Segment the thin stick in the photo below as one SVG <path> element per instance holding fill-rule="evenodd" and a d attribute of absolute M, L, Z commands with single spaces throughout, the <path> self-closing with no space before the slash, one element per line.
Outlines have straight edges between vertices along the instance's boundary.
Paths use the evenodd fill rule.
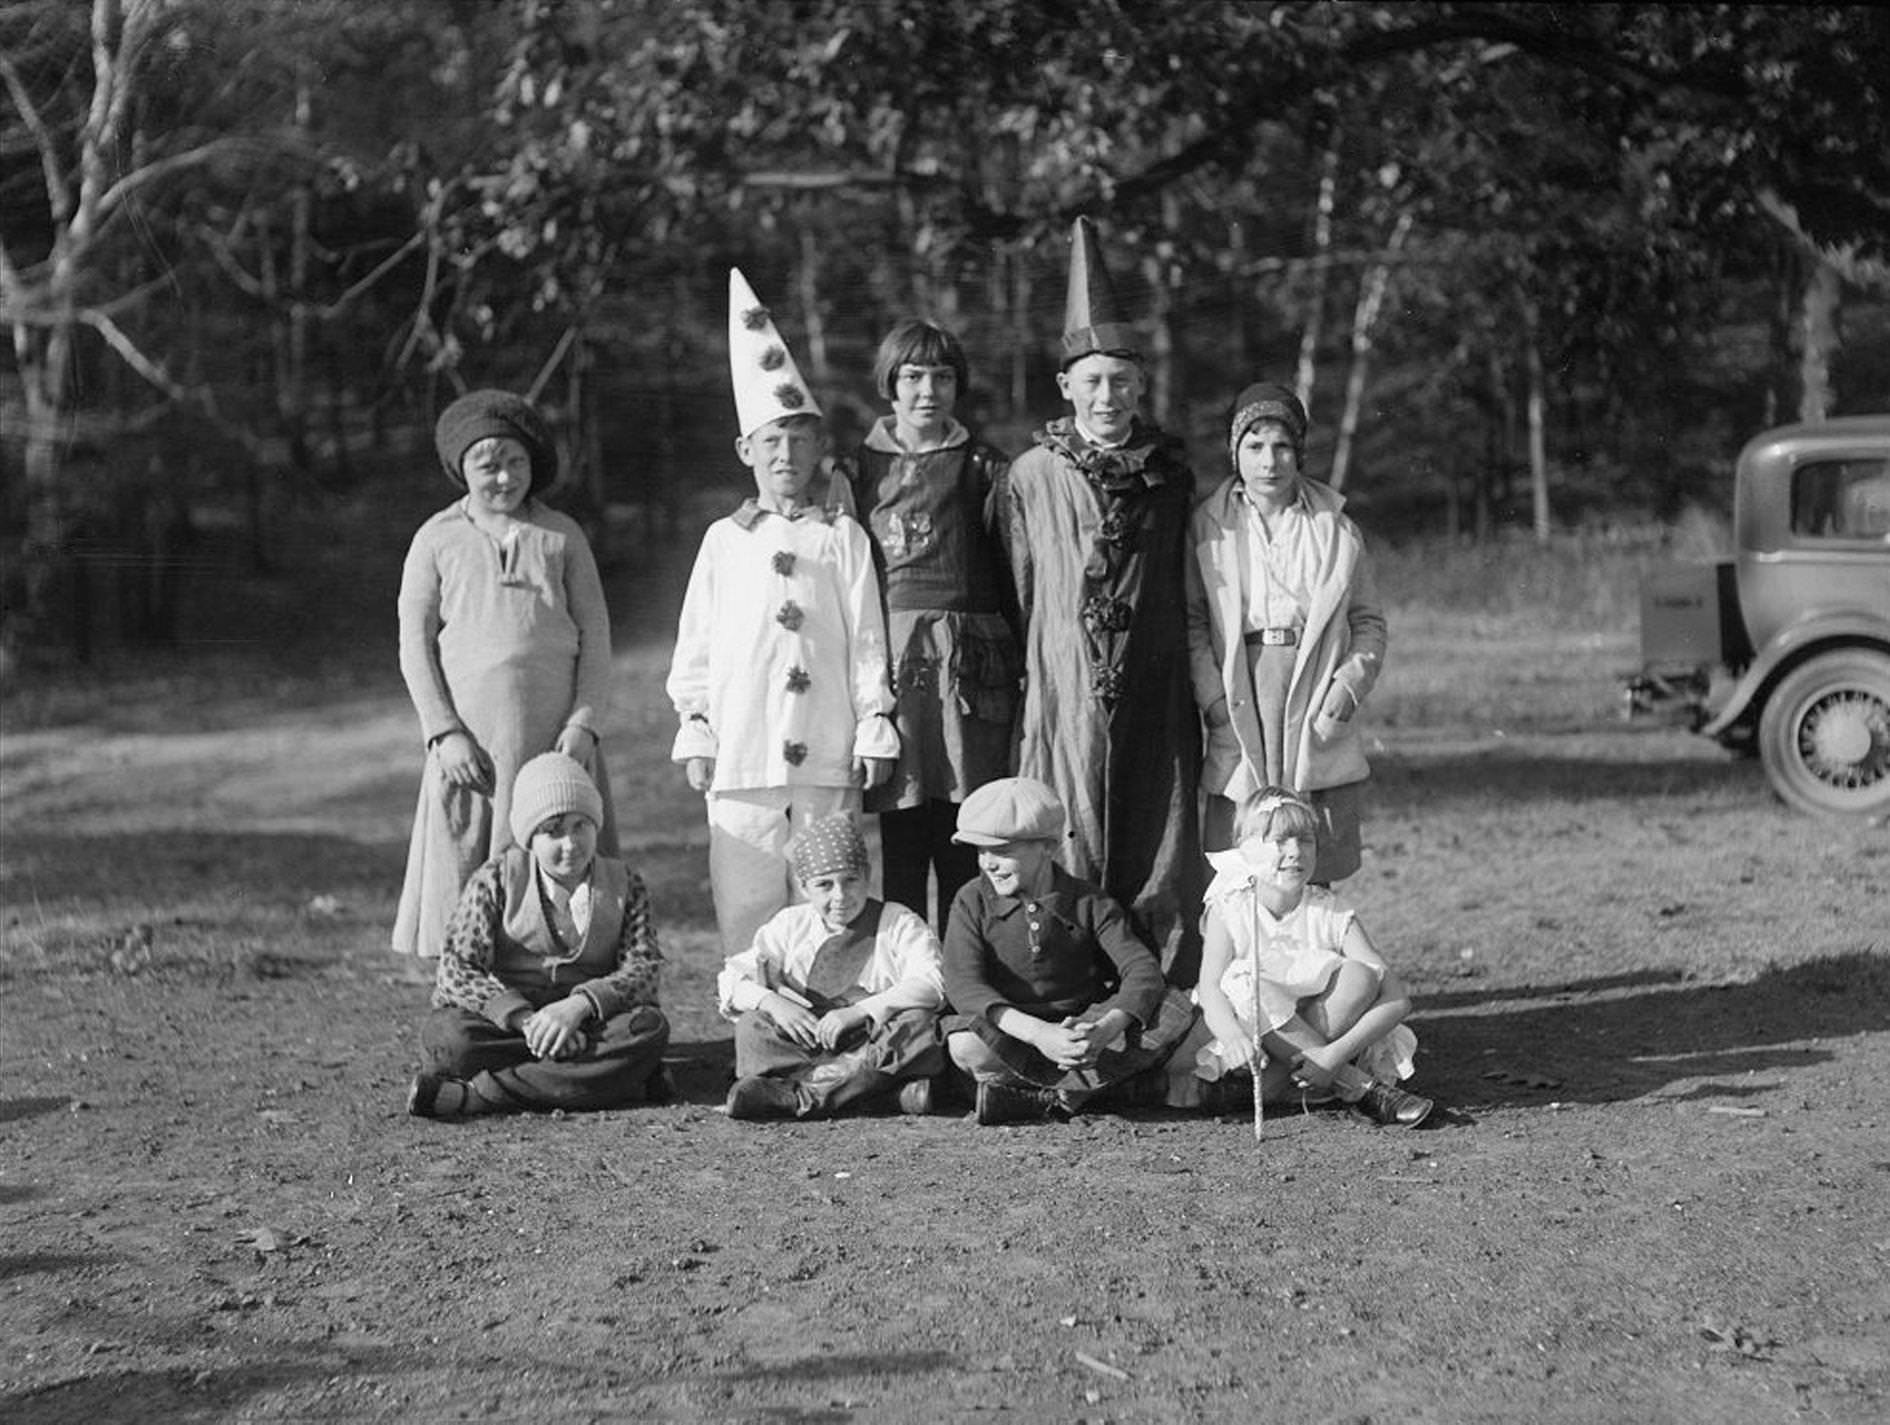
<path fill-rule="evenodd" d="M 1261 1017 L 1259 940 L 1257 936 L 1253 951 L 1252 999 L 1253 1019 L 1253 1054 L 1249 1061 L 1253 1088 L 1253 1135 L 1256 1142 L 1262 1141 L 1264 1117 L 1263 1094 L 1263 1071 L 1267 1058 L 1261 1047 Z"/>

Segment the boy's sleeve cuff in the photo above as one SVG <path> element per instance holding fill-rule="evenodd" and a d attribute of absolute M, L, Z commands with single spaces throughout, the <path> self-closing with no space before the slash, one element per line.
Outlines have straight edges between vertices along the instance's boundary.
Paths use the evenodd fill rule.
<path fill-rule="evenodd" d="M 516 991 L 507 990 L 488 1001 L 484 1008 L 485 1017 L 501 1029 L 508 1028 L 510 1016 L 520 1010 L 531 1011 L 530 1001 Z"/>
<path fill-rule="evenodd" d="M 858 722 L 853 753 L 854 757 L 894 759 L 898 758 L 900 747 L 898 733 L 890 718 L 883 714 L 872 714 Z"/>
<path fill-rule="evenodd" d="M 719 754 L 716 735 L 705 719 L 693 716 L 684 718 L 680 726 L 672 748 L 671 760 L 681 762 L 696 758 L 715 758 Z"/>

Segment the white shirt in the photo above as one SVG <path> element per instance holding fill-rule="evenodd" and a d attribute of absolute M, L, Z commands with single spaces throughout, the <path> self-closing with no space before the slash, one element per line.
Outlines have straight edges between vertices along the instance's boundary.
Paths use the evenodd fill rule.
<path fill-rule="evenodd" d="M 1243 496 L 1239 502 L 1246 515 L 1241 532 L 1246 554 L 1244 571 L 1245 632 L 1266 628 L 1302 628 L 1319 574 L 1318 547 L 1302 494 L 1284 509 L 1268 516 L 1264 524 L 1256 507 Z"/>
<path fill-rule="evenodd" d="M 940 944 L 928 924 L 911 910 L 889 902 L 883 908 L 873 948 L 856 984 L 867 993 L 858 1003 L 878 1024 L 902 1010 L 939 1008 L 944 1000 Z M 813 906 L 803 903 L 784 908 L 763 925 L 750 949 L 727 959 L 717 979 L 719 1012 L 731 1021 L 760 1004 L 765 995 L 791 981 L 803 984 L 817 952 L 832 935 Z"/>

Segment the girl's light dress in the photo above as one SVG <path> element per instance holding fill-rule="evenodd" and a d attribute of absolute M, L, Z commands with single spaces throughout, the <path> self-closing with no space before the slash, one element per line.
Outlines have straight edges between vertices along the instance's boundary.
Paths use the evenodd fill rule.
<path fill-rule="evenodd" d="M 1236 848 L 1207 855 L 1215 876 L 1205 897 L 1210 912 L 1219 916 L 1230 937 L 1233 949 L 1219 984 L 1246 1033 L 1254 1040 L 1293 1018 L 1301 1001 L 1324 992 L 1344 960 L 1342 946 L 1356 914 L 1324 886 L 1307 886 L 1297 906 L 1276 918 L 1257 894 L 1254 870 Z M 1354 1062 L 1374 1079 L 1389 1083 L 1412 1076 L 1417 1036 L 1402 1023 L 1361 1052 Z M 1195 1076 L 1214 1082 L 1229 1071 L 1219 1039 L 1212 1039 L 1196 1053 Z M 1255 1024 L 1255 978 L 1257 973 L 1260 1023 Z"/>
<path fill-rule="evenodd" d="M 611 672 L 609 619 L 596 562 L 580 527 L 566 515 L 530 498 L 511 537 L 500 543 L 477 527 L 458 502 L 428 519 L 414 536 L 405 562 L 399 598 L 400 666 L 428 746 L 392 944 L 396 952 L 437 958 L 462 888 L 475 870 L 510 844 L 509 813 L 513 780 L 525 760 L 552 749 L 567 724 L 597 728 L 606 710 Z M 490 798 L 446 783 L 433 746 L 444 733 L 465 728 L 493 758 L 495 778 Z M 591 769 L 605 806 L 598 853 L 617 855 L 617 838 L 611 793 L 600 748 L 594 750 Z"/>

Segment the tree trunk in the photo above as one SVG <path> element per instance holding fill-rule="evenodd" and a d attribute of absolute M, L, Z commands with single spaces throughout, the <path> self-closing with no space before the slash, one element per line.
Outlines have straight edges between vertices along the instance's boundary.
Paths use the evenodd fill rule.
<path fill-rule="evenodd" d="M 67 547 L 70 513 L 61 478 L 61 448 L 70 426 L 78 289 L 96 245 L 104 195 L 111 182 L 113 160 L 136 147 L 127 131 L 132 83 L 130 66 L 120 61 L 139 52 L 157 9 L 151 0 L 91 0 L 91 85 L 70 171 L 48 142 L 45 128 L 28 129 L 45 148 L 39 153 L 52 227 L 50 249 L 35 291 L 29 294 L 4 240 L 0 237 L 0 280 L 11 308 L 51 315 L 15 318 L 12 341 L 27 414 L 22 466 L 25 533 L 21 554 L 22 603 L 0 619 L 0 669 L 9 668 L 47 616 L 50 596 L 62 565 L 70 561 Z"/>
<path fill-rule="evenodd" d="M 1295 391 L 1304 406 L 1310 411 L 1312 394 L 1315 387 L 1318 349 L 1323 336 L 1323 320 L 1329 280 L 1339 143 L 1339 133 L 1336 128 L 1323 155 L 1313 234 L 1312 275 L 1313 289 L 1308 301 L 1307 319 L 1302 329 L 1295 379 Z"/>
<path fill-rule="evenodd" d="M 1151 298 L 1150 389 L 1150 415 L 1157 424 L 1172 426 L 1176 419 L 1176 347 L 1173 328 L 1174 291 L 1178 278 L 1169 236 L 1180 228 L 1179 200 L 1171 189 L 1162 196 L 1163 229 L 1143 263 Z"/>
<path fill-rule="evenodd" d="M 811 226 L 802 224 L 798 233 L 800 256 L 798 284 L 809 369 L 807 374 L 817 383 L 824 385 L 830 383 L 832 375 L 825 327 L 821 307 L 821 246 Z"/>
<path fill-rule="evenodd" d="M 1478 476 L 1475 497 L 1475 539 L 1480 544 L 1487 542 L 1492 533 L 1495 503 L 1499 473 L 1507 468 L 1513 447 L 1514 417 L 1508 379 L 1496 347 L 1492 345 L 1488 351 L 1490 389 L 1495 408 L 1488 430 L 1485 459 Z"/>
<path fill-rule="evenodd" d="M 1521 297 L 1528 385 L 1527 413 L 1533 532 L 1538 544 L 1546 544 L 1552 535 L 1546 451 L 1546 379 L 1540 341 L 1539 310 L 1532 298 L 1525 295 Z"/>
<path fill-rule="evenodd" d="M 1389 286 L 1392 267 L 1412 227 L 1413 216 L 1408 210 L 1399 216 L 1384 252 L 1361 283 L 1351 334 L 1351 358 L 1343 409 L 1329 480 L 1333 490 L 1343 490 L 1348 475 L 1351 452 L 1360 418 L 1363 396 L 1368 376 L 1375 330 Z"/>
<path fill-rule="evenodd" d="M 1029 354 L 1032 348 L 1030 308 L 1033 293 L 1031 255 L 1022 245 L 1014 245 L 1007 250 L 1012 274 L 1010 311 L 1009 416 L 1015 420 L 1029 411 Z"/>
<path fill-rule="evenodd" d="M 1831 362 L 1840 345 L 1838 318 L 1841 296 L 1840 276 L 1835 267 L 1821 255 L 1806 254 L 1809 269 L 1804 286 L 1799 327 L 1800 349 L 1800 392 L 1798 419 L 1807 423 L 1826 420 L 1832 409 Z"/>

